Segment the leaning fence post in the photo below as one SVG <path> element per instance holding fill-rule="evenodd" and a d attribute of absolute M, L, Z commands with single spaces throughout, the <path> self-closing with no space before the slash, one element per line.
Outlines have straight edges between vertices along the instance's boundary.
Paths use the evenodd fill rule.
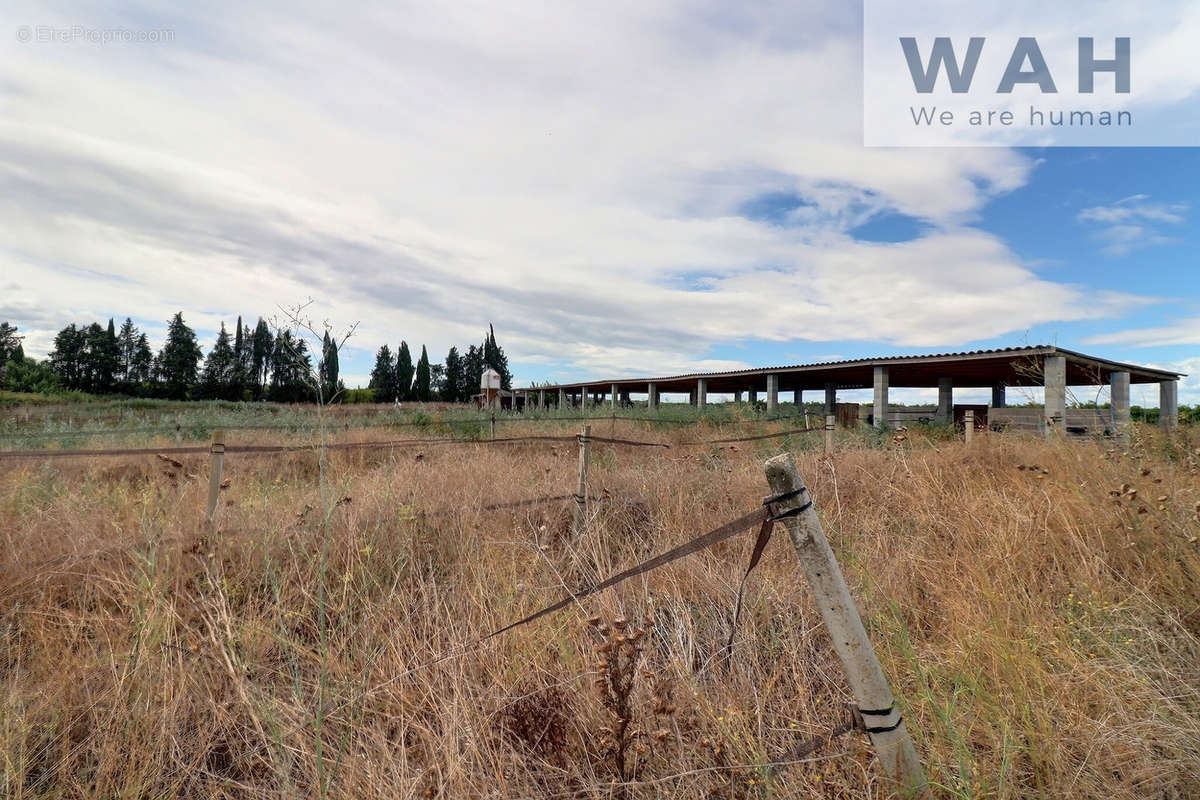
<path fill-rule="evenodd" d="M 973 440 L 975 424 L 974 417 L 974 410 L 968 408 L 964 415 L 964 440 L 966 445 L 970 445 Z"/>
<path fill-rule="evenodd" d="M 586 505 L 587 499 L 587 481 L 591 425 L 585 425 L 582 430 L 579 440 L 580 444 L 578 468 L 578 477 L 577 492 L 575 496 L 576 504 L 573 532 L 576 537 L 582 534 L 586 523 L 587 511 Z"/>
<path fill-rule="evenodd" d="M 766 477 L 774 497 L 781 498 L 771 505 L 785 524 L 810 588 L 845 672 L 871 740 L 884 771 L 907 793 L 916 794 L 925 791 L 926 783 L 913 741 L 909 735 L 845 581 L 808 494 L 797 472 L 793 456 L 785 453 L 765 461 Z"/>
<path fill-rule="evenodd" d="M 223 470 L 223 458 L 225 450 L 223 430 L 214 430 L 212 437 L 210 461 L 210 481 L 207 506 L 206 522 L 211 524 L 214 520 L 218 502 Z"/>
<path fill-rule="evenodd" d="M 824 428 L 825 434 L 825 454 L 832 454 L 834 449 L 834 437 L 836 418 L 834 415 L 826 415 Z"/>

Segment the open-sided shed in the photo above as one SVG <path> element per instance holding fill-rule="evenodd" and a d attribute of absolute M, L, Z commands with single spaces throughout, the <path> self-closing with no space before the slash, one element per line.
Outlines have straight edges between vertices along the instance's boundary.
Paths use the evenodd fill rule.
<path fill-rule="evenodd" d="M 704 407 L 709 393 L 747 394 L 752 401 L 763 392 L 769 410 L 776 408 L 779 392 L 823 391 L 828 414 L 836 407 L 837 390 L 868 389 L 874 390 L 874 423 L 881 426 L 887 418 L 888 394 L 891 388 L 938 388 L 937 419 L 949 422 L 953 413 L 953 388 L 991 388 L 993 408 L 1004 408 L 1007 387 L 1043 387 L 1045 391 L 1045 419 L 1047 427 L 1064 424 L 1067 387 L 1110 385 L 1114 424 L 1128 423 L 1130 384 L 1157 383 L 1160 388 L 1160 418 L 1169 426 L 1177 421 L 1177 385 L 1181 374 L 1150 367 L 1128 364 L 1048 345 L 940 354 L 884 357 L 669 376 L 589 381 L 519 390 L 535 394 L 540 405 L 607 401 L 615 406 L 634 393 L 644 393 L 653 409 L 662 393 L 688 393 L 693 404 Z"/>

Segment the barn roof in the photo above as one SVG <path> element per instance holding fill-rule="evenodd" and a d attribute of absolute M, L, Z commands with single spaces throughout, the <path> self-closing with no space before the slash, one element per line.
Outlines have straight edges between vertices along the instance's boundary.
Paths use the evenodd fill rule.
<path fill-rule="evenodd" d="M 779 375 L 779 391 L 823 389 L 829 383 L 840 389 L 867 388 L 873 386 L 873 371 L 876 366 L 888 366 L 888 382 L 893 387 L 929 388 L 937 386 L 939 378 L 951 378 L 957 387 L 987 387 L 998 383 L 1008 386 L 1038 386 L 1042 384 L 1042 363 L 1046 356 L 1063 356 L 1067 361 L 1067 385 L 1095 385 L 1107 382 L 1109 372 L 1129 372 L 1131 383 L 1153 383 L 1178 379 L 1182 374 L 1155 368 L 1124 363 L 1050 345 L 1031 346 L 934 354 L 886 356 L 827 362 L 760 367 L 740 370 L 690 373 L 663 377 L 636 377 L 573 382 L 524 389 L 552 388 L 608 388 L 616 384 L 618 391 L 645 391 L 647 383 L 655 383 L 660 392 L 691 391 L 698 379 L 706 379 L 708 392 L 728 392 L 765 387 L 766 375 Z"/>

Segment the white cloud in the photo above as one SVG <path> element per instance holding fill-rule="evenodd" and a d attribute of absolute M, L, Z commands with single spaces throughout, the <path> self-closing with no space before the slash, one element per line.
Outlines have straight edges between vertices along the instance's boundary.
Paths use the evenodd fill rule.
<path fill-rule="evenodd" d="M 1077 221 L 1094 226 L 1093 236 L 1104 245 L 1104 252 L 1116 256 L 1125 255 L 1136 249 L 1175 242 L 1176 239 L 1161 232 L 1165 226 L 1178 225 L 1185 221 L 1188 207 L 1185 203 L 1153 203 L 1147 194 L 1135 194 L 1110 205 L 1085 208 L 1077 214 Z"/>
<path fill-rule="evenodd" d="M 1033 162 L 1007 150 L 865 150 L 860 145 L 858 11 L 840 5 L 776 3 L 750 8 L 664 1 L 622 7 L 472 3 L 395 5 L 354 14 L 280 5 L 217 4 L 200 12 L 166 2 L 117 13 L 94 6 L 19 4 L 5 18 L 19 24 L 173 27 L 174 41 L 160 44 L 4 44 L 6 71 L 0 101 L 0 264 L 9 314 L 39 343 L 65 322 L 114 315 L 163 320 L 180 308 L 202 330 L 312 296 L 320 300 L 315 316 L 364 323 L 352 343 L 369 354 L 383 341 L 424 340 L 436 359 L 453 343 L 474 343 L 492 320 L 513 361 L 587 375 L 720 368 L 703 355 L 714 342 L 870 339 L 911 346 L 955 346 L 1048 322 L 1114 315 L 1145 300 L 1042 279 L 999 239 L 971 225 L 989 198 L 1023 185 Z M 860 243 L 846 233 L 867 214 L 885 211 L 914 216 L 928 227 L 918 240 L 895 244 Z M 799 196 L 805 203 L 784 227 L 740 215 L 745 203 L 773 192 Z"/>
<path fill-rule="evenodd" d="M 1138 347 L 1155 347 L 1179 345 L 1200 345 L 1200 317 L 1192 317 L 1176 321 L 1168 325 L 1147 328 L 1133 329 L 1091 336 L 1084 340 L 1088 344 L 1117 344 Z"/>

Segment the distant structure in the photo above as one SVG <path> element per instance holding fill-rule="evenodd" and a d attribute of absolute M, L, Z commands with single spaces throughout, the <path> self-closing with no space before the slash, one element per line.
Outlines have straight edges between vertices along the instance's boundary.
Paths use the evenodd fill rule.
<path fill-rule="evenodd" d="M 480 382 L 480 393 L 473 396 L 472 400 L 481 408 L 510 409 L 523 410 L 526 400 L 526 395 L 502 389 L 502 381 L 500 373 L 490 367 L 483 370 Z"/>
<path fill-rule="evenodd" d="M 559 407 L 606 403 L 614 407 L 631 403 L 634 396 L 644 396 L 649 408 L 655 409 L 664 393 L 687 394 L 690 403 L 703 409 L 709 392 L 732 394 L 738 403 L 745 395 L 752 404 L 764 393 L 767 412 L 776 410 L 781 392 L 792 392 L 795 404 L 802 404 L 804 391 L 824 392 L 824 413 L 839 414 L 838 390 L 873 389 L 874 399 L 866 419 L 875 426 L 895 426 L 927 417 L 932 422 L 948 423 L 962 418 L 966 410 L 974 410 L 977 425 L 1024 427 L 1036 426 L 1041 429 L 1119 427 L 1130 423 L 1130 384 L 1158 384 L 1161 424 L 1172 427 L 1178 424 L 1177 390 L 1180 373 L 1118 362 L 1049 345 L 1034 346 L 930 355 L 884 357 L 650 378 L 592 381 L 516 390 L 519 398 L 534 401 L 539 408 L 555 402 Z M 1111 412 L 1066 408 L 1068 387 L 1095 387 L 1110 386 Z M 889 406 L 889 388 L 938 388 L 938 404 L 926 410 Z M 1007 388 L 1036 387 L 1044 388 L 1044 408 L 1006 408 Z M 954 388 L 990 388 L 991 403 L 955 406 L 953 399 Z M 858 414 L 846 415 L 844 407 L 839 417 L 844 422 L 858 419 Z"/>

